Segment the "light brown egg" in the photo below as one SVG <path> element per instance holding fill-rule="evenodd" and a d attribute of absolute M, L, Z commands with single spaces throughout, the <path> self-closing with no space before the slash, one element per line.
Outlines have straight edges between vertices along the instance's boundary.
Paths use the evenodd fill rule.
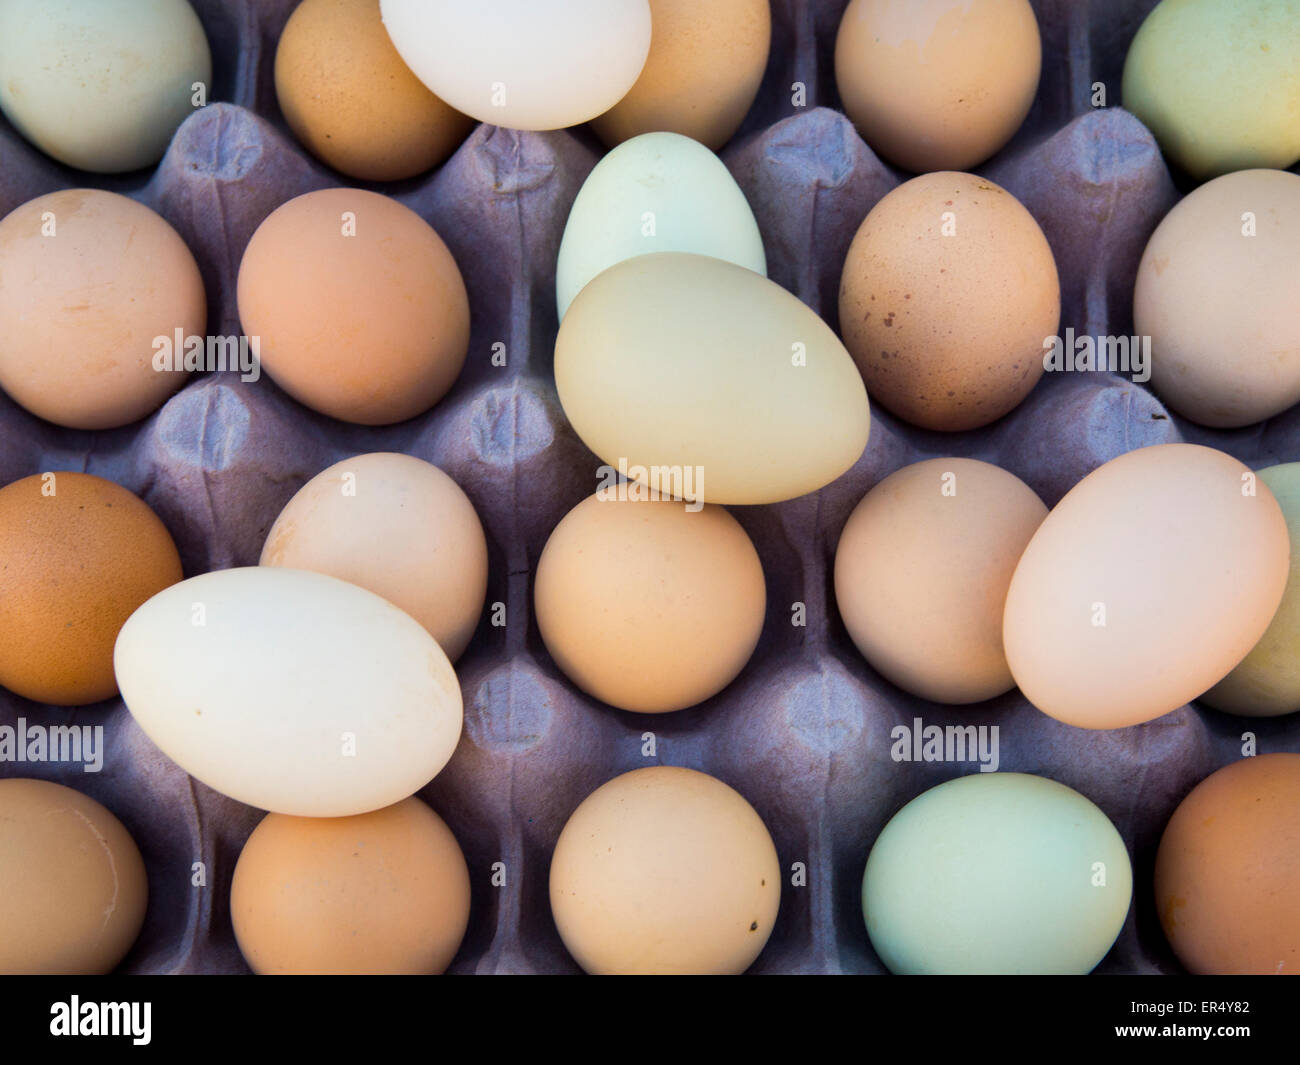
<path fill-rule="evenodd" d="M 550 866 L 550 897 L 553 916 L 567 950 L 589 974 L 685 974 L 722 975 L 743 973 L 760 954 L 772 930 L 779 909 L 781 869 L 772 839 L 759 815 L 739 793 L 710 775 L 685 768 L 654 766 L 625 773 L 597 789 L 578 806 L 560 834 Z"/>
<path fill-rule="evenodd" d="M 1048 510 L 1029 486 L 999 467 L 972 459 L 940 458 L 908 465 L 877 484 L 856 507 L 842 532 L 836 553 L 834 575 L 837 604 L 853 642 L 877 671 L 906 691 L 942 703 L 966 704 L 991 698 L 1015 687 L 1002 644 L 1002 622 L 1007 589 L 1022 552 Z"/>
<path fill-rule="evenodd" d="M 996 420 L 1019 404 L 1043 375 L 1044 341 L 1058 332 L 1061 291 L 1054 258 L 1042 230 L 1018 200 L 996 184 L 968 173 L 934 173 L 911 179 L 882 198 L 865 218 L 852 241 L 843 269 L 839 298 L 840 328 L 846 345 L 860 369 L 871 397 L 904 419 L 923 428 L 950 431 L 975 428 Z"/>
<path fill-rule="evenodd" d="M 307 818 L 270 813 L 253 831 L 239 856 L 231 887 L 231 913 L 237 942 L 249 966 L 258 974 L 440 974 L 451 964 L 467 928 L 470 906 L 470 880 L 463 853 L 451 830 L 427 805 L 413 797 L 367 814 L 334 818 Z"/>
<path fill-rule="evenodd" d="M 155 411 L 185 380 L 184 373 L 154 367 L 157 338 L 206 336 L 206 297 L 197 264 L 181 237 L 162 217 L 128 197 L 100 190 L 74 189 L 44 195 L 19 206 L 0 222 L 0 387 L 28 411 L 56 424 L 76 429 L 108 429 L 132 423 Z"/>
<path fill-rule="evenodd" d="M 289 394 L 308 407 L 341 420 L 368 425 L 392 424 L 425 412 L 449 391 L 463 367 L 469 343 L 469 302 L 463 279 L 452 255 L 436 232 L 418 215 L 394 199 L 364 190 L 337 188 L 308 193 L 284 203 L 259 226 L 245 250 L 238 277 L 238 305 L 243 328 L 267 373 Z"/>
<path fill-rule="evenodd" d="M 0 782 L 0 975 L 101 975 L 114 969 L 134 944 L 144 920 L 148 896 L 146 871 L 139 849 L 122 823 L 102 805 L 74 789 L 44 780 L 9 778 Z"/>
<path fill-rule="evenodd" d="M 1300 753 L 1273 753 L 1244 758 L 1217 771 L 1196 786 L 1179 805 L 1165 829 L 1157 853 L 1154 877 L 1155 900 L 1162 926 L 1178 958 L 1194 974 L 1225 974 L 1296 975 L 1300 968 Z"/>
<path fill-rule="evenodd" d="M 616 105 L 590 123 L 599 137 L 611 147 L 642 133 L 664 131 L 686 135 L 717 151 L 730 139 L 744 119 L 757 94 L 766 67 L 771 39 L 770 0 L 650 0 L 653 33 L 647 62 L 633 87 Z"/>
<path fill-rule="evenodd" d="M 93 703 L 118 694 L 113 664 L 114 643 L 126 619 L 151 596 L 182 579 L 181 560 L 168 530 L 147 505 L 127 489 L 101 478 L 74 471 L 29 476 L 0 489 L 0 685 L 35 701 L 71 706 Z"/>
<path fill-rule="evenodd" d="M 473 120 L 449 107 L 422 84 L 403 62 L 382 25 L 379 0 L 305 0 L 294 10 L 281 35 L 275 58 L 275 84 L 280 107 L 293 133 L 315 156 L 346 175 L 365 181 L 394 181 L 414 176 L 444 161 L 472 130 Z"/>
<path fill-rule="evenodd" d="M 765 612 L 765 583 L 758 555 L 740 524 L 720 505 L 690 511 L 686 503 L 671 500 L 602 498 L 598 492 L 571 510 L 552 532 L 537 566 L 534 605 L 542 638 L 559 668 L 583 690 L 614 707 L 648 713 L 675 711 L 697 704 L 722 690 L 745 667 L 759 639 Z"/>
<path fill-rule="evenodd" d="M 485 536 L 474 507 L 456 482 L 436 466 L 405 454 L 371 453 L 344 460 L 314 476 L 285 506 L 268 535 L 261 556 L 261 564 L 311 570 L 342 579 L 380 595 L 421 622 L 453 662 L 462 653 L 473 634 L 483 608 L 488 576 L 488 556 Z"/>

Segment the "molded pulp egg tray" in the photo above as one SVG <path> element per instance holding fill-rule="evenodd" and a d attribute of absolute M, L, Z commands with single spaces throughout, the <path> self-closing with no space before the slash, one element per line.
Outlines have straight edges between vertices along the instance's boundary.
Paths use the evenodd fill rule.
<path fill-rule="evenodd" d="M 0 476 L 4 483 L 45 470 L 82 470 L 122 483 L 145 499 L 175 536 L 187 575 L 257 563 L 263 540 L 282 506 L 313 474 L 353 453 L 403 451 L 435 463 L 459 481 L 479 512 L 491 547 L 488 603 L 505 603 L 507 625 L 494 628 L 488 609 L 458 669 L 465 700 L 465 730 L 456 756 L 420 795 L 450 823 L 467 856 L 474 890 L 469 930 L 452 973 L 578 972 L 553 927 L 546 888 L 550 854 L 566 818 L 586 795 L 614 775 L 655 762 L 701 768 L 739 789 L 769 825 L 784 869 L 805 863 L 807 886 L 785 885 L 775 930 L 753 973 L 882 972 L 860 914 L 860 879 L 871 843 L 896 810 L 926 789 L 977 765 L 892 761 L 890 730 L 900 723 L 998 725 L 1001 770 L 1041 774 L 1073 787 L 1098 804 L 1121 831 L 1134 860 L 1135 904 L 1099 972 L 1180 972 L 1157 921 L 1150 885 L 1156 844 L 1177 803 L 1204 776 L 1241 756 L 1242 732 L 1256 733 L 1259 751 L 1300 750 L 1300 716 L 1242 720 L 1193 704 L 1142 726 L 1093 733 L 1053 721 L 1014 692 L 974 707 L 943 707 L 908 696 L 877 675 L 852 645 L 835 608 L 830 568 L 849 511 L 876 482 L 903 465 L 933 456 L 970 455 L 1008 468 L 1052 506 L 1086 473 L 1123 451 L 1178 439 L 1219 447 L 1256 468 L 1300 458 L 1300 408 L 1239 432 L 1207 431 L 1173 416 L 1146 387 L 1104 372 L 1047 373 L 1023 405 L 984 430 L 949 435 L 914 429 L 874 404 L 870 443 L 855 467 L 819 492 L 777 505 L 730 508 L 756 544 L 767 578 L 768 612 L 758 650 L 734 684 L 696 709 L 652 717 L 617 711 L 580 694 L 550 661 L 531 613 L 533 570 L 549 533 L 570 508 L 595 490 L 598 460 L 576 437 L 558 404 L 553 377 L 555 257 L 570 205 L 602 150 L 586 128 L 533 134 L 480 125 L 443 167 L 412 181 L 378 187 L 428 219 L 456 255 L 472 301 L 472 335 L 467 366 L 452 392 L 427 414 L 384 429 L 347 425 L 307 411 L 265 377 L 247 384 L 234 372 L 194 377 L 148 420 L 110 432 L 67 431 L 40 421 L 0 395 Z M 1126 47 L 1155 0 L 1035 0 L 1044 46 L 1043 76 L 1031 115 L 1013 142 L 978 171 L 1018 196 L 1043 227 L 1057 259 L 1062 285 L 1062 334 L 1129 335 L 1135 269 L 1150 232 L 1181 194 L 1148 130 L 1117 104 Z M 289 134 L 276 105 L 272 74 L 275 45 L 294 0 L 194 0 L 214 51 L 213 102 L 186 119 L 157 170 L 114 179 L 74 172 L 41 155 L 0 119 L 0 216 L 39 194 L 88 184 L 130 194 L 161 213 L 185 238 L 203 270 L 213 334 L 238 335 L 235 274 L 252 231 L 276 206 L 306 191 L 351 183 L 313 161 Z M 837 328 L 837 290 L 847 246 L 870 206 L 907 176 L 880 162 L 839 110 L 831 54 L 845 0 L 773 0 L 773 51 L 756 104 L 722 156 L 750 201 L 764 239 L 770 275 Z M 263 815 L 192 780 L 145 738 L 119 699 L 77 710 L 37 705 L 0 692 L 0 723 L 104 725 L 103 771 L 68 764 L 0 765 L 0 775 L 42 775 L 85 791 L 115 811 L 142 847 L 151 896 L 144 929 L 122 972 L 247 972 L 231 930 L 228 887 L 242 844 Z M 1104 84 L 1110 108 L 1093 107 L 1094 82 Z M 806 627 L 792 625 L 792 604 L 806 603 Z M 645 731 L 656 734 L 655 758 L 642 756 Z M 204 862 L 206 886 L 192 886 L 194 862 Z M 492 365 L 495 343 L 506 344 L 507 366 Z M 806 106 L 792 106 L 794 83 L 806 86 Z M 504 863 L 506 885 L 492 885 L 496 862 Z"/>

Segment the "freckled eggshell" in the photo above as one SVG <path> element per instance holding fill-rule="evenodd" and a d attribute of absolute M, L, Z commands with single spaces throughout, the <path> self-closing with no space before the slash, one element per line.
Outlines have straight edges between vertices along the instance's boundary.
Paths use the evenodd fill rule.
<path fill-rule="evenodd" d="M 517 130 L 550 130 L 581 124 L 609 109 L 631 89 L 645 64 L 651 41 L 651 15 L 648 0 L 495 0 L 490 4 L 467 4 L 457 0 L 380 0 L 384 24 L 399 54 L 421 81 L 454 108 L 481 121 Z"/>
<path fill-rule="evenodd" d="M 135 609 L 158 592 L 182 580 L 182 568 L 177 549 L 166 527 L 141 499 L 113 482 L 79 472 L 56 472 L 51 479 L 35 474 L 0 489 L 0 684 L 23 697 L 64 706 L 81 706 L 112 697 L 118 690 L 113 668 L 113 648 L 120 629 Z"/>
<path fill-rule="evenodd" d="M 446 159 L 473 129 L 473 121 L 442 102 L 414 76 L 393 47 L 381 21 L 379 0 L 305 0 L 293 12 L 282 33 L 275 56 L 275 84 L 279 105 L 293 133 L 316 157 L 345 174 L 366 181 L 394 181 L 418 175 Z"/>
<path fill-rule="evenodd" d="M 341 975 L 363 974 L 410 975 L 443 973 L 454 957 L 466 930 L 470 908 L 470 880 L 464 856 L 452 832 L 437 814 L 416 798 L 407 798 L 389 807 L 351 817 L 307 818 L 270 814 L 253 831 L 240 854 L 231 886 L 231 915 L 239 948 L 256 974 Z"/>
<path fill-rule="evenodd" d="M 723 975 L 743 973 L 758 956 L 772 931 L 779 906 L 781 869 L 773 842 L 759 815 L 741 795 L 715 777 L 685 768 L 653 766 L 626 773 L 604 784 L 580 804 L 562 830 L 550 866 L 550 898 L 553 915 L 566 948 L 584 970 L 593 974 L 676 974 Z"/>
<path fill-rule="evenodd" d="M 756 550 L 738 522 L 719 506 L 690 511 L 685 503 L 668 500 L 601 499 L 599 494 L 587 498 L 565 516 L 550 536 L 537 566 L 535 605 L 541 636 L 560 669 L 583 690 L 616 708 L 649 713 L 672 711 L 695 705 L 720 691 L 741 672 L 756 646 L 764 620 L 766 597 L 764 577 Z"/>
<path fill-rule="evenodd" d="M 183 373 L 154 369 L 155 337 L 173 338 L 178 327 L 186 337 L 207 335 L 206 295 L 197 265 L 184 241 L 161 216 L 129 198 L 101 190 L 75 189 L 51 193 L 22 204 L 0 222 L 0 387 L 27 410 L 58 425 L 78 429 L 109 429 L 135 422 L 157 409 L 186 380 Z"/>
<path fill-rule="evenodd" d="M 1151 386 L 1173 410 L 1198 423 L 1217 428 L 1235 428 L 1262 421 L 1300 402 L 1300 176 L 1276 170 L 1251 170 L 1225 175 L 1194 190 L 1172 209 L 1152 234 L 1138 268 L 1134 297 L 1134 323 L 1138 334 L 1151 336 Z M 1254 235 L 1246 235 L 1245 213 L 1254 215 Z"/>
<path fill-rule="evenodd" d="M 453 479 L 432 464 L 404 454 L 374 453 L 347 458 L 314 476 L 285 506 L 269 533 L 261 555 L 261 564 L 320 572 L 360 586 L 392 602 L 422 624 L 454 663 L 474 633 L 484 604 L 488 572 L 488 553 L 483 529 L 471 502 Z"/>
<path fill-rule="evenodd" d="M 1044 339 L 1057 333 L 1060 313 L 1060 287 L 1052 251 L 1036 221 L 1012 195 L 991 182 L 971 174 L 939 173 L 917 177 L 892 190 L 873 207 L 854 236 L 843 268 L 839 298 L 840 329 L 873 398 L 905 420 L 923 428 L 948 431 L 972 429 L 990 423 L 1019 405 L 1043 373 Z"/>
<path fill-rule="evenodd" d="M 1300 753 L 1273 753 L 1244 758 L 1213 773 L 1190 792 L 1175 811 L 1162 836 L 1156 858 L 1154 881 L 1156 907 L 1169 942 L 1184 965 L 1194 974 L 1300 974 L 1300 790 Z"/>
<path fill-rule="evenodd" d="M 586 179 L 570 211 L 558 253 L 556 283 L 559 315 L 562 320 L 573 299 L 592 278 L 614 264 L 638 255 L 669 251 L 707 255 L 742 266 L 766 276 L 766 261 L 759 229 L 743 193 L 720 159 L 697 142 L 674 133 L 649 133 L 626 142 L 605 155 Z"/>
<path fill-rule="evenodd" d="M 339 188 L 316 191 L 294 198 L 275 210 L 257 229 L 245 250 L 238 276 L 238 308 L 245 335 L 257 338 L 261 365 L 279 386 L 304 405 L 334 418 L 366 425 L 391 425 L 427 411 L 451 389 L 465 362 L 469 339 L 469 300 L 458 265 L 437 233 L 413 211 L 389 197 L 362 190 Z"/>
<path fill-rule="evenodd" d="M 1083 795 L 1052 780 L 1021 773 L 977 773 L 945 782 L 913 799 L 889 821 L 872 847 L 863 878 L 862 899 L 868 934 L 883 963 L 895 974 L 1081 975 L 1089 973 L 1106 955 L 1123 926 L 1132 896 L 1132 869 L 1123 839 L 1105 814 Z"/>
<path fill-rule="evenodd" d="M 1029 543 L 1011 580 L 1004 622 L 1004 643 L 1010 669 L 1025 697 L 1043 712 L 1070 725 L 1096 729 L 1132 726 L 1173 711 L 1212 687 L 1240 662 L 1268 628 L 1288 581 L 1290 551 L 1286 520 L 1271 491 L 1234 457 L 1200 445 L 1166 444 L 1137 449 L 1109 461 L 1084 478 L 1053 509 Z"/>
<path fill-rule="evenodd" d="M 847 6 L 835 41 L 835 75 L 844 110 L 870 146 L 887 160 L 913 172 L 968 169 L 986 160 L 1011 139 L 1031 109 L 1039 81 L 1043 53 L 1036 18 L 1027 0 L 854 0 Z"/>
<path fill-rule="evenodd" d="M 145 603 L 123 626 L 115 651 L 116 674 L 127 708 L 150 739 L 185 771 L 228 797 L 265 810 L 310 817 L 348 816 L 390 805 L 421 789 L 440 771 L 457 747 L 462 725 L 462 694 L 450 662 L 427 631 L 409 615 L 367 590 L 323 574 L 275 567 L 247 567 L 210 572 L 177 584 Z"/>
<path fill-rule="evenodd" d="M 603 272 L 581 291 L 564 318 L 556 342 L 554 368 L 560 403 L 578 435 L 606 464 L 646 467 L 702 467 L 699 498 L 710 502 L 740 504 L 779 502 L 821 488 L 852 466 L 866 446 L 870 421 L 866 390 L 840 340 L 813 311 L 784 289 L 748 269 L 710 257 L 680 253 L 654 253 L 624 261 Z"/>
<path fill-rule="evenodd" d="M 612 108 L 591 121 L 592 128 L 607 145 L 615 145 L 635 136 L 654 131 L 669 131 L 689 136 L 716 151 L 730 139 L 744 119 L 757 94 L 767 62 L 771 40 L 770 0 L 650 0 L 652 34 L 648 58 L 635 84 Z"/>
<path fill-rule="evenodd" d="M 1002 647 L 1002 621 L 1008 585 L 1024 547 L 1047 514 L 1047 508 L 1028 486 L 1011 474 L 991 464 L 964 458 L 939 458 L 908 465 L 877 484 L 854 509 L 839 539 L 834 572 L 836 601 L 852 640 L 873 667 L 904 690 L 936 702 L 962 704 L 986 700 L 1015 687 Z"/>

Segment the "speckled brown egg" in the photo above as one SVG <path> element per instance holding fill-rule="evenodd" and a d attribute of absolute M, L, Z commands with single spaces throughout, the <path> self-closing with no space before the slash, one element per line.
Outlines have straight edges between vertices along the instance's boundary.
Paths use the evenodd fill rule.
<path fill-rule="evenodd" d="M 873 399 L 904 419 L 923 428 L 950 431 L 970 429 L 990 423 L 1020 404 L 1043 374 L 1044 341 L 1058 332 L 1061 290 L 1053 254 L 1037 222 L 1012 194 L 986 179 L 969 174 L 944 172 L 915 177 L 884 196 L 867 215 L 851 243 L 841 278 L 839 308 L 841 332 Z"/>
<path fill-rule="evenodd" d="M 93 703 L 118 694 L 113 665 L 114 646 L 119 630 L 135 609 L 159 591 L 183 579 L 180 558 L 168 530 L 148 506 L 128 490 L 108 480 L 72 471 L 32 475 L 0 489 L 0 685 L 35 701 L 70 706 Z"/>

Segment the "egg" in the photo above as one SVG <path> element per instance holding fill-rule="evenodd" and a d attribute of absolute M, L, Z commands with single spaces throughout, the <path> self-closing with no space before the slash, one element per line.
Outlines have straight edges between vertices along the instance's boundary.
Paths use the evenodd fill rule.
<path fill-rule="evenodd" d="M 1027 0 L 851 0 L 844 13 L 835 42 L 834 62 L 836 82 L 845 111 L 871 147 L 886 160 L 913 172 L 970 169 L 990 157 L 1009 141 L 1022 124 L 1034 100 L 1040 76 L 1042 49 L 1036 17 Z"/>
<path fill-rule="evenodd" d="M 732 138 L 755 100 L 766 67 L 771 41 L 771 14 L 768 0 L 650 0 L 652 31 L 648 57 L 634 85 L 614 106 L 592 121 L 592 129 L 610 147 L 638 135 L 654 131 L 669 131 L 689 136 L 716 151 Z"/>
<path fill-rule="evenodd" d="M 238 309 L 243 328 L 265 371 L 290 395 L 312 409 L 340 420 L 367 425 L 393 424 L 425 412 L 449 391 L 463 368 L 468 349 L 470 316 L 467 292 L 458 265 L 438 234 L 413 211 L 389 197 L 362 190 L 338 188 L 306 193 L 277 208 L 256 230 L 243 255 L 238 274 Z"/>
<path fill-rule="evenodd" d="M 103 975 L 113 970 L 132 947 L 142 926 L 148 898 L 146 870 L 138 847 L 122 823 L 102 805 L 78 791 L 49 781 L 13 777 L 0 780 L 0 927 L 0 975 Z"/>
<path fill-rule="evenodd" d="M 743 973 L 760 954 L 773 928 L 779 907 L 781 870 L 773 842 L 760 816 L 740 794 L 713 776 L 687 768 L 652 766 L 619 775 L 588 796 L 571 815 L 556 844 L 550 867 L 550 897 L 553 916 L 566 948 L 584 970 L 590 974 L 660 975 L 673 974 L 724 975 Z"/>
<path fill-rule="evenodd" d="M 373 452 L 344 460 L 315 475 L 284 507 L 266 538 L 260 564 L 316 571 L 359 585 L 390 601 L 423 625 L 452 662 L 458 658 L 472 637 L 484 605 L 488 572 L 487 542 L 474 507 L 456 482 L 436 466 L 409 455 Z"/>
<path fill-rule="evenodd" d="M 817 490 L 854 465 L 866 445 L 870 422 L 867 394 L 848 354 L 830 328 L 796 297 L 753 271 L 707 256 L 667 252 L 637 256 L 607 269 L 586 286 L 570 306 L 556 339 L 554 370 L 560 403 L 578 435 L 607 464 L 650 486 L 669 480 L 690 481 L 691 498 L 708 502 L 740 504 L 777 502 Z"/>
<path fill-rule="evenodd" d="M 1132 869 L 1123 839 L 1105 814 L 1085 796 L 1050 779 L 1021 773 L 978 773 L 947 781 L 914 798 L 888 822 L 871 848 L 862 883 L 862 906 L 871 943 L 886 966 L 895 974 L 1082 975 L 1091 972 L 1109 951 L 1124 923 L 1132 897 Z"/>
<path fill-rule="evenodd" d="M 1290 551 L 1286 519 L 1267 485 L 1235 458 L 1209 447 L 1178 443 L 1140 448 L 1110 460 L 1083 479 L 1054 507 L 1027 546 L 1012 577 L 1006 603 L 1003 637 L 1010 670 L 1025 697 L 1049 716 L 1078 727 L 1097 729 L 1130 727 L 1175 710 L 1222 680 L 1247 654 L 1268 628 L 1288 582 Z"/>
<path fill-rule="evenodd" d="M 991 698 L 1015 687 L 1002 646 L 1002 618 L 1008 586 L 1021 553 L 1048 511 L 1036 494 L 1018 478 L 994 465 L 966 458 L 937 458 L 905 466 L 876 485 L 854 509 L 840 537 L 833 566 L 836 602 L 853 642 L 877 671 L 908 692 L 937 702 L 964 704 Z"/>
<path fill-rule="evenodd" d="M 207 307 L 203 283 L 195 260 L 183 240 L 160 215 L 126 197 L 101 190 L 73 189 L 46 194 L 19 206 L 0 222 L 0 388 L 31 413 L 63 427 L 90 430 L 111 429 L 134 422 L 155 411 L 185 380 L 184 374 L 157 360 L 161 341 L 171 341 L 179 330 L 184 337 L 206 337 Z"/>
<path fill-rule="evenodd" d="M 1300 753 L 1273 753 L 1244 758 L 1213 773 L 1192 790 L 1178 806 L 1163 833 L 1156 856 L 1154 879 L 1155 902 L 1163 929 L 1180 961 L 1194 974 L 1293 975 L 1300 971 L 1300 816 Z"/>
<path fill-rule="evenodd" d="M 759 230 L 747 200 L 721 160 L 698 142 L 674 133 L 660 132 L 641 135 L 618 146 L 596 165 L 578 193 L 568 218 L 559 249 L 556 274 L 558 311 L 561 320 L 577 293 L 601 271 L 634 256 L 656 252 L 690 252 L 725 260 L 766 276 L 766 260 Z"/>
<path fill-rule="evenodd" d="M 127 489 L 96 476 L 73 472 L 54 472 L 22 478 L 0 489 L 0 684 L 26 699 L 66 706 L 81 706 L 117 695 L 113 666 L 113 644 L 127 619 L 146 599 L 183 579 L 178 551 L 166 527 L 146 504 Z"/>
<path fill-rule="evenodd" d="M 381 0 L 384 26 L 404 61 L 428 88 L 454 108 L 480 121 L 520 130 L 550 130 L 581 124 L 609 109 L 627 93 L 641 73 L 651 45 L 651 14 L 648 0 L 496 0 L 490 5 L 464 4 L 457 0 Z"/>
<path fill-rule="evenodd" d="M 275 88 L 281 111 L 296 137 L 319 159 L 350 177 L 366 181 L 393 181 L 416 176 L 448 158 L 473 127 L 473 121 L 442 102 L 415 77 L 399 56 L 382 24 L 379 0 L 305 0 L 294 11 L 285 26 L 275 54 Z"/>
<path fill-rule="evenodd" d="M 457 840 L 442 819 L 417 798 L 408 798 L 382 809 L 348 817 L 308 818 L 271 813 L 253 831 L 240 853 L 231 885 L 231 916 L 239 948 L 255 973 L 275 975 L 442 974 L 453 959 L 466 931 L 470 909 L 470 880 L 466 862 Z"/>
<path fill-rule="evenodd" d="M 1153 133 L 1167 157 L 1198 180 L 1253 167 L 1288 168 L 1300 159 L 1300 22 L 1294 0 L 1164 0 L 1151 11 L 1132 40 L 1124 65 L 1122 87 L 1123 106 L 1137 116 Z"/>
<path fill-rule="evenodd" d="M 100 173 L 128 172 L 159 162 L 181 122 L 210 98 L 212 77 L 211 53 L 201 24 L 187 0 L 0 0 L 0 109 L 19 132 L 48 155 L 74 168 Z"/>
<path fill-rule="evenodd" d="M 605 497 L 600 491 L 571 510 L 551 533 L 537 566 L 535 597 L 536 618 L 546 647 L 560 669 L 584 691 L 614 707 L 657 714 L 692 706 L 719 692 L 739 674 L 752 654 L 762 629 L 766 603 L 765 581 L 759 558 L 747 534 L 725 509 L 710 504 L 698 509 L 676 500 Z"/>
<path fill-rule="evenodd" d="M 1134 323 L 1138 334 L 1151 337 L 1151 385 L 1172 410 L 1197 423 L 1216 428 L 1234 428 L 1261 422 L 1300 402 L 1300 197 L 1300 176 L 1276 170 L 1248 170 L 1222 176 L 1194 190 L 1171 210 L 1152 234 L 1140 263 L 1134 292 Z"/>
<path fill-rule="evenodd" d="M 185 771 L 229 798 L 269 811 L 309 817 L 336 817 L 368 812 L 404 799 L 428 783 L 450 759 L 462 731 L 462 701 L 458 680 L 445 654 L 419 622 L 374 593 L 324 574 L 274 567 L 246 567 L 206 573 L 170 587 L 141 606 L 123 626 L 115 647 L 115 671 L 127 708 L 146 735 Z"/>
<path fill-rule="evenodd" d="M 1052 252 L 1037 222 L 1011 194 L 985 179 L 970 174 L 936 173 L 914 178 L 891 191 L 872 208 L 853 237 L 843 268 L 838 299 L 841 332 L 873 398 L 903 419 L 927 430 L 960 431 L 984 426 L 1012 410 L 1027 396 L 1043 373 L 1044 341 L 1057 333 L 1060 314 L 1060 285 Z"/>

